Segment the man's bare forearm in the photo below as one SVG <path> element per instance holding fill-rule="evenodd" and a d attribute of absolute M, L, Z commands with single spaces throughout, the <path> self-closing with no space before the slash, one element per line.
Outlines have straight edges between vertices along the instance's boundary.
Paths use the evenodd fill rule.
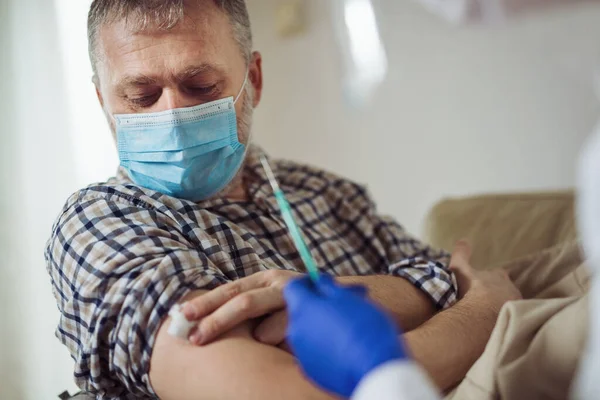
<path fill-rule="evenodd" d="M 365 286 L 369 289 L 369 297 L 382 306 L 393 315 L 403 331 L 407 332 L 416 328 L 432 317 L 435 313 L 435 308 L 431 300 L 423 292 L 408 281 L 399 277 L 380 275 L 375 276 L 360 276 L 342 277 L 337 280 L 343 284 L 359 284 Z"/>
<path fill-rule="evenodd" d="M 420 327 L 404 335 L 405 341 L 416 361 L 423 366 L 436 384 L 442 391 L 446 391 L 460 382 L 474 363 L 482 354 L 497 320 L 498 312 L 494 307 L 481 307 L 485 300 L 468 294 L 454 306 L 436 315 Z"/>

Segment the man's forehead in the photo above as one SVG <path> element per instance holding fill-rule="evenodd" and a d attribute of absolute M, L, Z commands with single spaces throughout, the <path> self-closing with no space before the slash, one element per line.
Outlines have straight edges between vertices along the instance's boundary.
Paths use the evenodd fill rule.
<path fill-rule="evenodd" d="M 211 29 L 215 27 L 227 25 L 229 18 L 223 11 L 216 6 L 214 1 L 210 0 L 196 0 L 192 1 L 184 1 L 183 15 L 168 13 L 154 13 L 150 7 L 146 8 L 132 9 L 124 15 L 116 13 L 106 16 L 105 25 L 131 34 L 144 32 L 149 33 L 163 31 L 161 32 L 176 31 L 182 32 L 187 31 L 190 33 Z"/>
<path fill-rule="evenodd" d="M 180 65 L 169 65 L 168 67 L 178 69 L 177 73 L 182 73 L 184 69 L 194 69 L 207 71 L 211 69 L 218 70 L 230 62 L 230 59 L 238 50 L 227 15 L 215 9 L 186 13 L 184 19 L 168 30 L 151 24 L 143 27 L 131 22 L 130 18 L 124 18 L 102 26 L 99 32 L 99 45 L 101 53 L 101 61 L 110 69 L 139 69 L 141 64 L 151 69 L 155 67 L 167 67 L 162 63 L 175 62 Z M 128 71 L 129 76 L 138 71 Z"/>

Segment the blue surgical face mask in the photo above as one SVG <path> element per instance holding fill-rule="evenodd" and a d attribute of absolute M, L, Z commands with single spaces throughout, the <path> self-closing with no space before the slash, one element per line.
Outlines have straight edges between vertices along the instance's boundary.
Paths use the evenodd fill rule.
<path fill-rule="evenodd" d="M 121 166 L 126 169 L 133 182 L 143 187 L 175 197 L 196 202 L 210 198 L 225 188 L 234 178 L 242 165 L 247 147 L 238 141 L 237 121 L 235 107 L 247 83 L 247 74 L 243 86 L 236 98 L 232 97 L 193 107 L 170 110 L 158 113 L 115 115 L 117 142 Z"/>

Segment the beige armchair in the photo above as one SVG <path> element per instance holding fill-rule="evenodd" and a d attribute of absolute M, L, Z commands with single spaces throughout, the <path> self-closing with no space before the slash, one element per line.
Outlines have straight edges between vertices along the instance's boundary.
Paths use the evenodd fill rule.
<path fill-rule="evenodd" d="M 488 195 L 456 199 L 446 199 L 437 204 L 427 216 L 424 229 L 424 240 L 432 245 L 451 251 L 455 242 L 461 239 L 468 239 L 473 246 L 473 267 L 485 269 L 577 238 L 574 214 L 574 193 L 570 191 L 558 192 L 519 194 Z"/>

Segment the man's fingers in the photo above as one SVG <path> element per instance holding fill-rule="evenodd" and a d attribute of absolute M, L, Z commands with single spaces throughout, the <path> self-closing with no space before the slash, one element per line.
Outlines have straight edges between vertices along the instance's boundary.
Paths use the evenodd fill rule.
<path fill-rule="evenodd" d="M 202 345 L 208 343 L 245 321 L 255 318 L 283 309 L 285 306 L 285 302 L 281 294 L 281 291 L 273 287 L 250 290 L 239 295 L 227 302 L 212 313 L 199 322 L 197 331 L 188 339 L 194 344 Z"/>
<path fill-rule="evenodd" d="M 459 270 L 464 273 L 471 273 L 470 259 L 472 253 L 470 244 L 466 240 L 461 240 L 456 244 L 453 252 L 451 256 L 450 264 L 449 268 L 452 270 Z"/>
<path fill-rule="evenodd" d="M 190 321 L 198 320 L 213 312 L 226 303 L 242 293 L 255 289 L 260 288 L 262 284 L 259 274 L 255 274 L 245 278 L 220 286 L 213 290 L 186 303 L 183 308 L 183 312 L 186 318 Z"/>
<path fill-rule="evenodd" d="M 515 282 L 520 274 L 522 272 L 518 269 L 512 268 L 508 268 L 502 267 L 501 269 L 512 282 Z"/>
<path fill-rule="evenodd" d="M 457 262 L 465 263 L 463 262 L 469 263 L 472 253 L 471 245 L 468 241 L 464 240 L 460 240 L 455 244 L 452 256 Z"/>
<path fill-rule="evenodd" d="M 264 320 L 254 331 L 254 338 L 261 342 L 268 345 L 277 346 L 285 340 L 288 321 L 288 315 L 286 311 L 279 311 Z"/>
<path fill-rule="evenodd" d="M 476 274 L 470 263 L 470 259 L 472 253 L 470 244 L 465 240 L 461 240 L 456 244 L 452 254 L 449 267 L 450 271 L 454 273 L 458 286 L 458 292 L 459 298 L 463 298 L 466 293 L 470 290 L 472 283 L 476 279 Z"/>

